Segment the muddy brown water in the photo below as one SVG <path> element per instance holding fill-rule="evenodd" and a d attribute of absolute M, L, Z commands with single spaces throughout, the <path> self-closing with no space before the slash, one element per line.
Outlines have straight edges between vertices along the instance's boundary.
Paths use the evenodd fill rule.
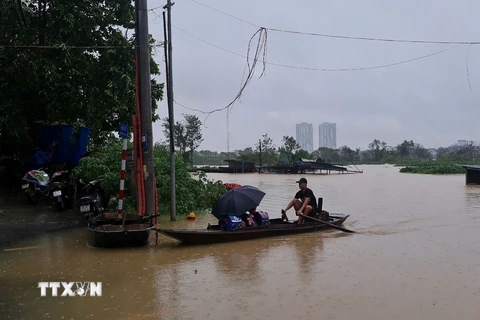
<path fill-rule="evenodd" d="M 107 250 L 87 247 L 85 229 L 68 230 L 23 241 L 14 246 L 25 250 L 0 251 L 0 319 L 393 319 L 480 319 L 480 188 L 465 186 L 465 175 L 438 176 L 402 174 L 393 166 L 363 166 L 364 174 L 306 176 L 316 196 L 324 198 L 324 208 L 329 211 L 351 214 L 344 226 L 363 234 L 346 234 L 339 231 L 329 231 L 243 242 L 202 246 L 179 246 L 176 241 L 159 235 L 159 245 L 152 244 L 144 248 Z M 260 208 L 279 218 L 281 210 L 296 192 L 298 175 L 238 174 L 234 175 L 210 175 L 214 179 L 257 186 L 267 193 Z M 102 297 L 40 297 L 39 281 L 101 281 L 103 288 Z M 216 222 L 209 214 L 200 214 L 196 222 L 162 220 L 160 226 L 164 228 L 204 228 L 208 222 Z M 289 218 L 293 218 L 293 211 L 288 211 Z"/>

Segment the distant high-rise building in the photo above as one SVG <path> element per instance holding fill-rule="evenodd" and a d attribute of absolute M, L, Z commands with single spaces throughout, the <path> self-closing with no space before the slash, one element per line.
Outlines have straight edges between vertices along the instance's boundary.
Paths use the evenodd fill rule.
<path fill-rule="evenodd" d="M 309 152 L 313 152 L 313 125 L 308 123 L 303 122 L 299 124 L 296 124 L 296 142 L 300 145 L 301 149 L 302 149 Z"/>
<path fill-rule="evenodd" d="M 336 149 L 336 123 L 328 123 L 326 122 L 319 125 L 319 147 L 322 148 L 322 147 L 327 148 Z"/>

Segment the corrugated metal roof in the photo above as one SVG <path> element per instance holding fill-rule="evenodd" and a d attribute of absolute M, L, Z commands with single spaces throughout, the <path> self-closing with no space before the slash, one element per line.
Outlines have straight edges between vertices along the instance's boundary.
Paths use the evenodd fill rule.
<path fill-rule="evenodd" d="M 458 166 L 461 166 L 465 168 L 465 169 L 469 169 L 480 170 L 480 165 L 470 165 L 462 164 L 458 164 Z"/>

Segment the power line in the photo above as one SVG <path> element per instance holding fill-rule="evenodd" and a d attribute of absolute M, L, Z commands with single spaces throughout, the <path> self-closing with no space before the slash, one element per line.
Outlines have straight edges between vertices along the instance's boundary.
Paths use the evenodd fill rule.
<path fill-rule="evenodd" d="M 381 38 L 365 37 L 359 37 L 338 35 L 326 34 L 310 32 L 304 32 L 289 30 L 285 30 L 272 28 L 268 28 L 269 31 L 288 33 L 302 35 L 321 37 L 334 38 L 354 40 L 374 41 L 385 42 L 410 43 L 433 44 L 439 44 L 448 45 L 446 44 L 455 45 L 459 45 L 480 44 L 480 41 L 443 41 L 421 40 L 416 40 L 394 39 Z"/>
<path fill-rule="evenodd" d="M 206 44 L 231 54 L 244 58 L 246 58 L 246 56 L 235 52 L 218 46 L 200 38 L 197 36 L 187 31 L 172 24 L 173 27 L 186 34 Z"/>
<path fill-rule="evenodd" d="M 138 46 L 132 45 L 117 45 L 95 46 L 79 46 L 59 45 L 0 45 L 0 50 L 3 49 L 117 49 L 126 48 L 133 49 Z M 149 47 L 162 47 L 164 42 L 160 42 L 153 45 L 149 45 Z"/>
<path fill-rule="evenodd" d="M 228 112 L 233 103 L 239 99 L 243 91 L 253 75 L 254 71 L 255 65 L 259 58 L 261 50 L 266 48 L 266 29 L 259 29 L 250 40 L 247 55 L 250 51 L 250 44 L 257 33 L 262 30 L 265 32 L 263 42 L 261 38 L 263 34 L 260 34 L 259 40 L 254 58 L 249 57 L 218 46 L 200 38 L 193 34 L 174 25 L 173 26 L 177 29 L 194 38 L 206 44 L 214 47 L 218 49 L 243 58 L 247 59 L 247 65 L 244 71 L 249 70 L 247 79 L 241 86 L 240 91 L 232 102 L 225 107 L 219 108 L 209 111 L 202 110 L 188 107 L 175 101 L 175 103 L 184 108 L 192 111 L 199 112 L 205 115 L 204 126 L 206 121 L 211 114 L 225 110 Z M 316 71 L 331 72 L 336 71 L 340 72 L 368 70 L 389 67 L 398 65 L 426 58 L 446 52 L 462 45 L 460 44 L 426 55 L 410 59 L 388 64 L 368 67 L 356 68 L 329 69 L 321 68 L 308 68 L 268 62 L 265 60 L 266 51 L 263 52 L 263 61 L 264 69 L 262 72 L 262 76 L 265 69 L 265 65 L 270 65 L 287 68 L 312 71 Z M 249 65 L 249 61 L 253 61 L 252 66 Z"/>
<path fill-rule="evenodd" d="M 257 28 L 261 28 L 262 27 L 258 25 L 248 21 L 235 16 L 225 12 L 212 7 L 199 2 L 194 0 L 190 0 L 190 1 L 207 8 L 209 9 L 217 12 L 230 17 L 237 20 L 245 23 L 255 27 Z"/>
<path fill-rule="evenodd" d="M 264 75 L 266 62 L 266 54 L 267 34 L 265 29 L 260 28 L 251 38 L 248 44 L 247 54 L 246 56 L 240 55 L 246 58 L 247 63 L 242 80 L 242 84 L 239 91 L 235 97 L 227 106 L 209 111 L 205 111 L 197 109 L 189 108 L 175 101 L 175 103 L 187 109 L 194 111 L 200 112 L 206 115 L 204 122 L 204 127 L 207 120 L 211 114 L 225 110 L 229 112 L 234 103 L 239 100 L 243 93 L 246 87 L 253 77 L 255 73 L 255 69 L 256 65 L 260 59 L 262 59 L 263 69 L 259 79 Z M 258 34 L 257 43 L 254 52 L 253 58 L 250 58 L 250 53 L 253 41 Z"/>
<path fill-rule="evenodd" d="M 328 34 L 312 32 L 305 32 L 274 28 L 262 27 L 270 31 L 300 35 L 343 39 L 352 40 L 373 41 L 386 42 L 409 43 L 436 44 L 449 45 L 459 45 L 480 44 L 480 41 L 443 41 L 421 40 L 393 39 L 386 38 L 368 37 L 361 37 L 340 35 Z M 209 6 L 199 2 L 195 0 L 189 0 L 192 2 L 224 15 L 255 27 L 261 28 L 261 26 L 246 20 Z"/>
<path fill-rule="evenodd" d="M 199 109 L 193 108 L 188 107 L 180 103 L 175 100 L 174 99 L 174 103 L 188 110 L 202 113 L 203 114 L 208 114 L 208 112 L 204 111 Z"/>
<path fill-rule="evenodd" d="M 376 69 L 390 67 L 411 62 L 423 59 L 437 55 L 453 49 L 463 44 L 457 44 L 457 45 L 438 51 L 425 55 L 409 59 L 387 64 L 382 65 L 362 67 L 356 68 L 340 68 L 336 69 L 324 68 L 302 67 L 269 62 L 265 62 L 265 64 L 280 67 L 294 69 L 310 71 L 333 72 L 359 71 Z M 240 54 L 224 48 L 218 46 L 207 41 L 202 39 L 195 35 L 174 25 L 175 28 L 184 33 L 206 44 L 228 53 L 247 59 L 247 56 Z"/>
<path fill-rule="evenodd" d="M 446 52 L 462 45 L 480 44 L 480 42 L 461 42 L 433 41 L 411 40 L 384 39 L 378 38 L 369 38 L 351 37 L 313 33 L 305 33 L 288 30 L 276 29 L 270 29 L 262 27 L 224 12 L 208 6 L 194 0 L 189 0 L 193 2 L 228 16 L 235 19 L 259 28 L 251 38 L 248 44 L 247 55 L 243 55 L 226 49 L 211 43 L 196 36 L 187 31 L 175 26 L 175 28 L 206 44 L 214 47 L 218 49 L 246 59 L 246 69 L 248 69 L 248 74 L 246 80 L 242 82 L 240 90 L 235 97 L 226 107 L 215 109 L 211 111 L 205 111 L 197 109 L 189 108 L 176 102 L 174 102 L 190 110 L 200 112 L 206 115 L 204 125 L 209 116 L 214 113 L 225 110 L 229 113 L 230 108 L 241 96 L 245 88 L 252 78 L 255 72 L 255 67 L 261 56 L 263 56 L 263 68 L 260 79 L 265 72 L 265 67 L 267 64 L 280 67 L 303 70 L 314 71 L 322 71 L 326 72 L 339 71 L 339 72 L 369 70 L 390 67 L 426 58 Z M 267 36 L 269 30 L 274 31 L 308 35 L 333 37 L 340 38 L 360 40 L 378 41 L 399 42 L 427 43 L 446 44 L 454 44 L 454 46 L 449 48 L 426 55 L 388 64 L 357 68 L 348 68 L 334 69 L 302 67 L 268 62 L 266 60 Z M 255 53 L 253 58 L 250 57 L 250 50 L 252 42 L 258 33 L 258 44 L 257 42 Z"/>

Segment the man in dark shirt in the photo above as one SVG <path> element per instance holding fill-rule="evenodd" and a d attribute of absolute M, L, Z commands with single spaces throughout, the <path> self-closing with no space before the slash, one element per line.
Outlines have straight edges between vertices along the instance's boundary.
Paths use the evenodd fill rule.
<path fill-rule="evenodd" d="M 307 188 L 307 181 L 305 178 L 301 178 L 298 182 L 300 190 L 296 193 L 294 198 L 288 205 L 285 210 L 282 210 L 282 215 L 291 208 L 294 207 L 296 213 L 306 215 L 312 216 L 316 213 L 317 205 L 316 198 L 311 189 Z M 304 217 L 299 216 L 298 220 L 298 224 L 304 223 Z"/>

